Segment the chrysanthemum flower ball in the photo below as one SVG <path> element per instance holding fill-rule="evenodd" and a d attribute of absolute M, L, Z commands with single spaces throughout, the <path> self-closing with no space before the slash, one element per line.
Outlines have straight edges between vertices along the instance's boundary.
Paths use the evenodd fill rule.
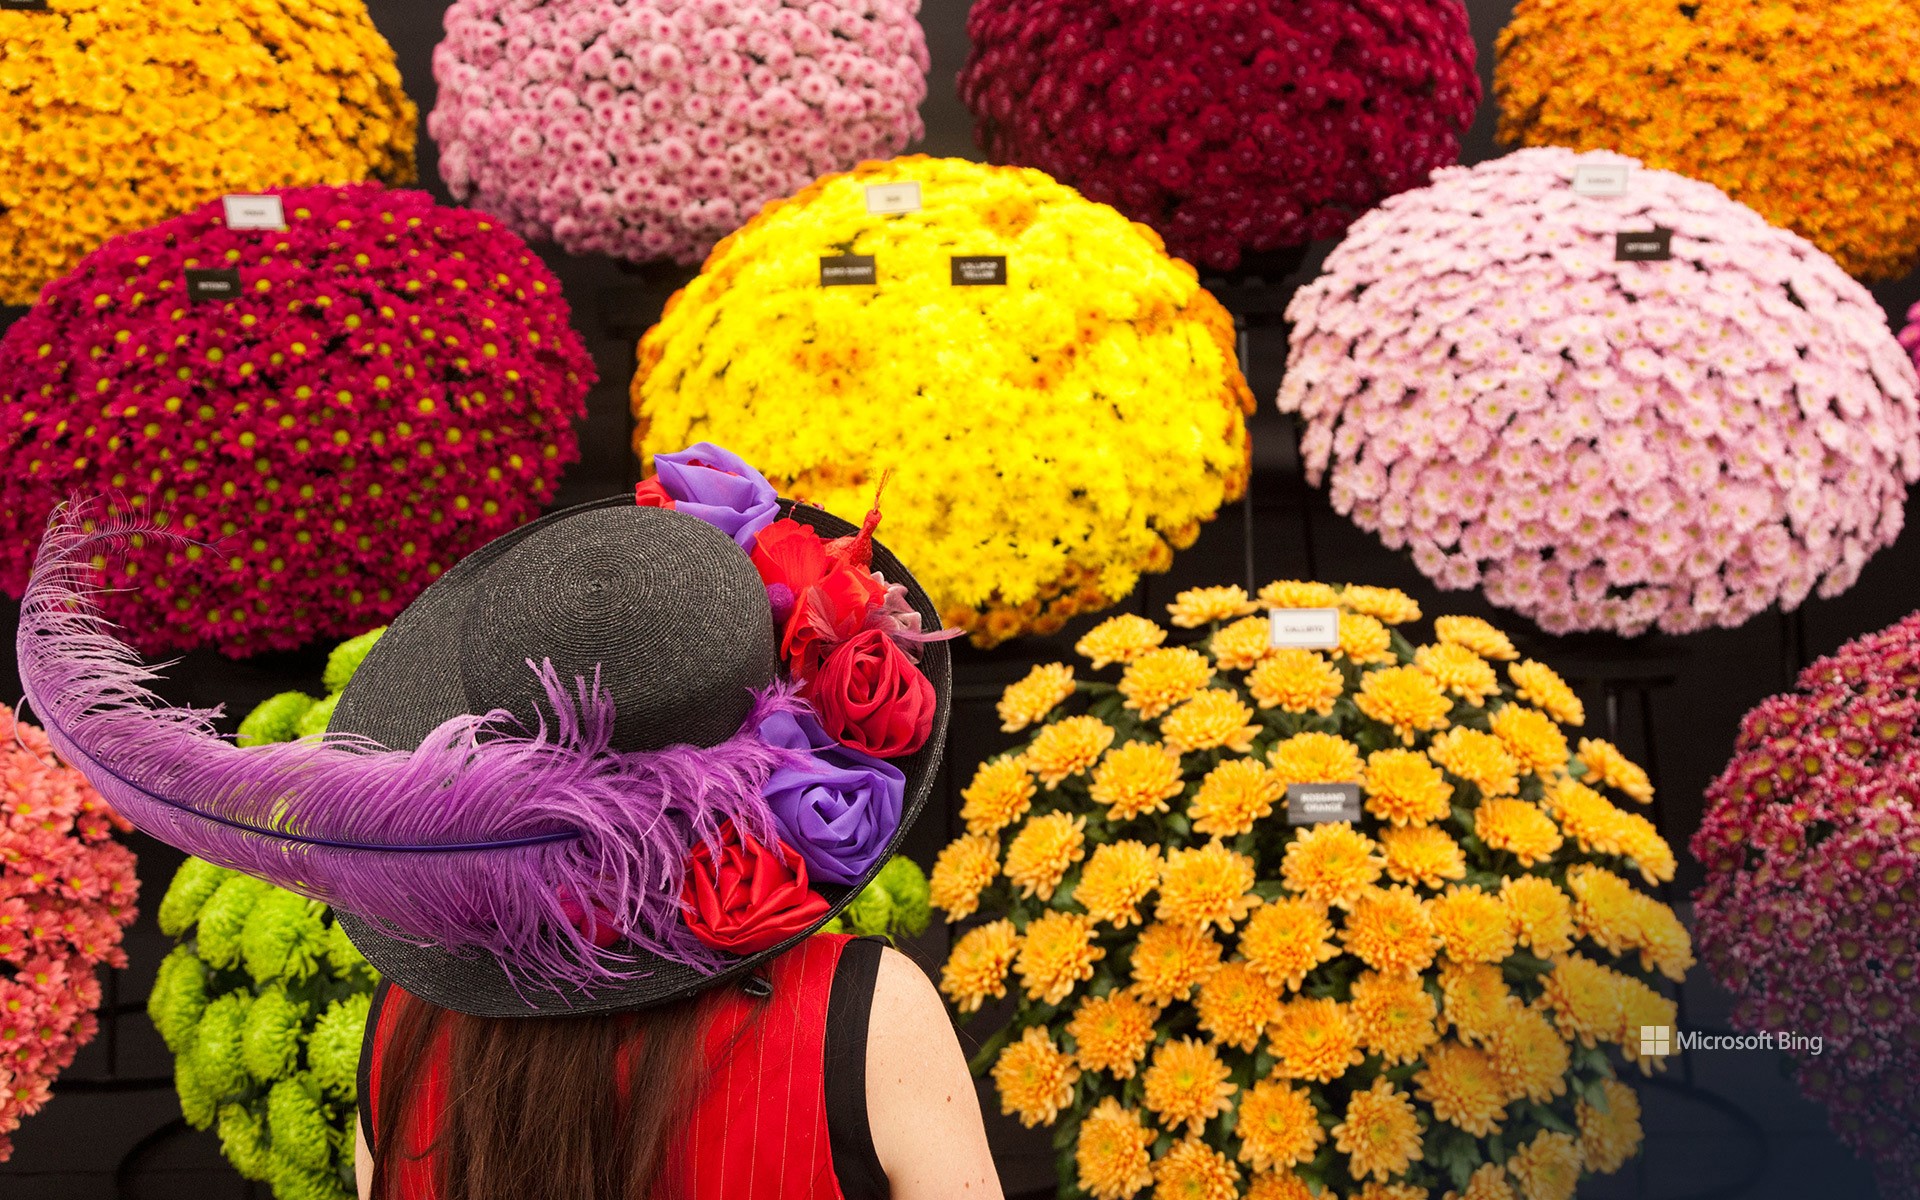
<path fill-rule="evenodd" d="M 632 395 L 641 457 L 707 439 L 753 460 L 783 492 L 860 521 L 885 479 L 885 535 L 940 605 L 945 620 L 987 646 L 1027 631 L 1054 632 L 1072 615 L 1106 608 L 1129 594 L 1142 572 L 1161 570 L 1247 482 L 1249 392 L 1237 365 L 1230 317 L 1151 231 L 1035 171 L 913 156 L 823 179 L 726 238 L 643 340 Z M 872 212 L 870 187 L 917 184 L 917 209 Z M 871 260 L 876 283 L 839 283 L 822 260 L 844 256 Z"/>
<path fill-rule="evenodd" d="M 914 0 L 608 0 L 456 0 L 445 16 L 446 37 L 433 56 L 439 96 L 427 126 L 440 148 L 441 175 L 455 196 L 499 216 L 526 238 L 552 239 L 571 253 L 600 253 L 634 261 L 671 260 L 692 265 L 768 201 L 790 194 L 823 174 L 896 153 L 925 132 L 917 111 L 925 95 L 929 59 Z"/>
<path fill-rule="evenodd" d="M 1770 0 L 1767 4 L 1660 0 L 1520 0 L 1500 38 L 1495 87 L 1500 103 L 1500 136 L 1507 141 L 1619 151 L 1714 184 L 1771 220 L 1811 239 L 1850 272 L 1865 277 L 1902 276 L 1920 262 L 1920 113 L 1912 100 L 1920 86 L 1920 27 L 1908 0 Z"/>
<path fill-rule="evenodd" d="M 1795 691 L 1768 699 L 1745 717 L 1732 761 L 1708 792 L 1709 809 L 1691 847 L 1708 872 L 1696 902 L 1704 961 L 1738 999 L 1734 1020 L 1744 1030 L 1792 1031 L 1821 1043 L 1784 1046 L 1797 1061 L 1801 1089 L 1827 1106 L 1836 1132 L 1879 1170 L 1883 1197 L 1920 1197 L 1920 1096 L 1912 1085 L 1920 1070 L 1920 1012 L 1913 1007 L 1913 981 L 1920 970 L 1920 816 L 1920 744 L 1912 714 L 1920 704 L 1920 613 L 1883 630 L 1858 639 L 1803 671 Z"/>
<path fill-rule="evenodd" d="M 48 0 L 41 9 L 0 9 L 0 295 L 0 303 L 23 305 L 107 238 L 185 212 L 222 194 L 376 178 L 393 183 L 413 182 L 417 112 L 404 93 L 393 51 L 372 23 L 363 0 L 296 3 L 289 0 L 207 0 L 163 5 L 144 0 Z"/>
<path fill-rule="evenodd" d="M 365 184 L 284 192 L 285 231 L 227 229 L 218 203 L 107 243 L 46 289 L 39 303 L 0 338 L 0 586 L 19 595 L 50 512 L 69 497 L 106 496 L 119 515 L 155 525 L 163 535 L 138 537 L 106 567 L 105 611 L 152 651 L 213 643 L 233 656 L 350 634 L 389 617 L 461 556 L 535 516 L 578 451 L 572 424 L 596 375 L 553 276 L 519 239 L 483 213 L 437 207 L 428 195 Z M 194 280 L 230 289 L 231 298 L 195 298 Z"/>
<path fill-rule="evenodd" d="M 1162 232 L 1172 254 L 1209 267 L 1231 269 L 1243 254 L 1334 236 L 1382 197 L 1425 183 L 1432 168 L 1454 162 L 1482 95 L 1467 13 L 1456 0 L 977 0 L 969 15 L 972 54 L 961 76 L 961 95 L 975 115 L 980 142 L 993 159 L 1042 169 Z"/>
<path fill-rule="evenodd" d="M 1447 589 L 1475 588 L 1551 631 L 1681 632 L 1739 624 L 1775 602 L 1793 609 L 1814 589 L 1829 598 L 1849 588 L 1870 556 L 1901 532 L 1907 486 L 1920 476 L 1915 371 L 1872 296 L 1811 244 L 1705 184 L 1606 153 L 1546 148 L 1438 173 L 1432 186 L 1394 198 L 1360 220 L 1290 307 L 1292 349 L 1279 407 L 1305 418 L 1303 452 L 1312 481 L 1329 480 L 1331 502 Z M 1670 260 L 1620 261 L 1620 234 L 1671 230 Z M 1624 195 L 1581 195 L 1573 185 L 1583 168 L 1627 172 Z"/>

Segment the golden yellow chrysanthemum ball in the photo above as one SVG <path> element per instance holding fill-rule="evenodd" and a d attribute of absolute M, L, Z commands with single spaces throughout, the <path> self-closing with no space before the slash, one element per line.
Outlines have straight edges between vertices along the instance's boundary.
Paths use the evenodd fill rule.
<path fill-rule="evenodd" d="M 1231 319 L 1185 264 L 1166 256 L 1156 235 L 1034 170 L 909 156 L 823 178 L 790 199 L 774 203 L 716 247 L 702 274 L 670 301 L 660 323 L 644 337 L 631 397 L 641 458 L 707 439 L 751 460 L 781 492 L 858 521 L 887 472 L 887 539 L 934 597 L 946 621 L 987 646 L 1029 631 L 1051 634 L 1073 616 L 1109 607 L 1131 592 L 1142 572 L 1162 571 L 1224 504 L 1243 493 L 1249 469 L 1245 416 L 1254 404 L 1237 364 Z M 954 286 L 950 266 L 954 255 L 1006 257 L 1004 286 Z M 876 284 L 822 287 L 822 257 L 870 256 Z M 916 182 L 921 207 L 905 214 L 869 212 L 868 186 Z"/>
<path fill-rule="evenodd" d="M 210 0 L 164 5 L 142 0 L 50 0 L 43 11 L 0 9 L 0 298 L 0 304 L 29 305 L 43 286 L 111 236 L 158 223 L 227 194 L 375 179 L 405 184 L 415 180 L 416 108 L 404 93 L 394 54 L 359 0 L 304 5 L 280 0 Z"/>

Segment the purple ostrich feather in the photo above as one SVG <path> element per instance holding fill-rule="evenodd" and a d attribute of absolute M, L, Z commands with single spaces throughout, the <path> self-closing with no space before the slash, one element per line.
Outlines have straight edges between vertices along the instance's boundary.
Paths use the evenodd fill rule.
<path fill-rule="evenodd" d="M 764 742 L 755 731 L 773 713 L 803 709 L 788 685 L 778 683 L 761 694 L 740 733 L 714 748 L 679 746 L 632 755 L 610 749 L 614 706 L 596 678 L 565 685 L 549 662 L 536 666 L 558 721 L 528 733 L 505 711 L 452 718 L 414 750 L 388 749 L 366 739 L 334 733 L 285 744 L 240 748 L 214 732 L 218 711 L 170 707 L 147 686 L 159 677 L 98 613 L 92 555 L 132 534 L 170 536 L 154 528 L 107 528 L 91 507 L 68 505 L 53 516 L 22 604 L 16 649 L 24 691 L 58 753 L 87 777 L 117 811 L 142 830 L 187 852 L 360 916 L 396 938 L 496 956 L 517 984 L 586 991 L 639 973 L 632 956 L 598 949 L 566 918 L 563 896 L 605 911 L 636 948 L 711 973 L 728 960 L 694 939 L 680 918 L 685 859 L 695 841 L 715 842 L 726 821 L 763 842 L 779 836 L 761 790 L 770 773 L 804 757 Z"/>

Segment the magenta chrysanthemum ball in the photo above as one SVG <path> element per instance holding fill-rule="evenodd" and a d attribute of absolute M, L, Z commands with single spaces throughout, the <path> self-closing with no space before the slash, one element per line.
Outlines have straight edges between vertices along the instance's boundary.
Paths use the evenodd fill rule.
<path fill-rule="evenodd" d="M 1708 792 L 1708 810 L 1691 848 L 1706 868 L 1707 882 L 1696 897 L 1699 942 L 1712 973 L 1738 998 L 1734 1022 L 1744 1030 L 1790 1031 L 1821 1038 L 1821 1050 L 1790 1046 L 1803 1090 L 1828 1106 L 1834 1128 L 1855 1151 L 1876 1164 L 1887 1199 L 1920 1197 L 1920 1008 L 1915 999 L 1920 970 L 1920 675 L 1920 612 L 1884 630 L 1862 637 L 1803 671 L 1795 692 L 1767 699 L 1744 718 L 1733 760 Z"/>
<path fill-rule="evenodd" d="M 344 636 L 388 618 L 461 556 L 538 514 L 578 450 L 572 425 L 596 376 L 553 275 L 518 238 L 485 213 L 439 207 L 424 193 L 366 184 L 285 191 L 285 231 L 227 229 L 219 203 L 108 242 L 44 290 L 38 304 L 0 339 L 0 585 L 18 597 L 51 510 L 72 496 L 108 495 L 120 513 L 182 536 L 137 538 L 107 565 L 106 612 L 147 650 L 186 649 L 209 641 L 234 656 Z M 189 270 L 232 270 L 233 299 L 192 299 Z"/>
<path fill-rule="evenodd" d="M 1776 602 L 1793 609 L 1816 587 L 1824 598 L 1840 594 L 1902 529 L 1907 486 L 1920 476 L 1915 371 L 1872 296 L 1806 240 L 1766 222 L 1713 187 L 1606 153 L 1544 148 L 1438 173 L 1432 186 L 1394 198 L 1360 220 L 1290 307 L 1292 350 L 1278 405 L 1304 417 L 1302 452 L 1311 482 L 1328 481 L 1332 505 L 1394 548 L 1409 548 L 1418 567 L 1444 589 L 1474 589 L 1554 633 L 1596 629 L 1634 636 L 1654 626 L 1673 634 L 1739 624 Z M 1618 233 L 1670 229 L 1669 261 L 1618 261 Z M 1625 195 L 1579 195 L 1573 185 L 1579 167 L 1626 169 Z"/>
<path fill-rule="evenodd" d="M 1381 198 L 1425 183 L 1434 167 L 1454 163 L 1481 97 L 1473 37 L 1459 0 L 978 0 L 968 16 L 972 53 L 959 81 L 982 145 L 994 161 L 1036 167 L 1159 231 L 1174 255 L 1203 266 L 1231 270 L 1243 255 L 1337 235 Z"/>
<path fill-rule="evenodd" d="M 445 15 L 446 36 L 433 55 L 438 98 L 427 127 L 439 146 L 441 175 L 456 197 L 499 216 L 526 238 L 551 239 L 573 254 L 598 253 L 633 261 L 697 262 L 765 203 L 798 191 L 816 177 L 897 153 L 924 131 L 917 109 L 925 96 L 929 59 L 914 0 L 456 0 Z"/>

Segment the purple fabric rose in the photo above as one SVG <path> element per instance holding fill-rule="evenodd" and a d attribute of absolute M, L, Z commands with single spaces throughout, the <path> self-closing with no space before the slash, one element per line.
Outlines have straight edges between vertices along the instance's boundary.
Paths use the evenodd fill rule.
<path fill-rule="evenodd" d="M 737 456 L 710 443 L 702 442 L 675 453 L 654 456 L 655 475 L 679 511 L 702 520 L 724 532 L 749 552 L 758 533 L 778 517 L 778 495 L 769 483 L 751 466 Z"/>
<path fill-rule="evenodd" d="M 774 713 L 759 725 L 760 736 L 774 746 L 811 753 L 810 763 L 776 769 L 762 789 L 788 843 L 805 859 L 810 876 L 817 881 L 850 885 L 861 879 L 882 857 L 898 825 L 904 802 L 905 779 L 901 772 L 885 762 L 838 744 L 808 713 Z"/>

